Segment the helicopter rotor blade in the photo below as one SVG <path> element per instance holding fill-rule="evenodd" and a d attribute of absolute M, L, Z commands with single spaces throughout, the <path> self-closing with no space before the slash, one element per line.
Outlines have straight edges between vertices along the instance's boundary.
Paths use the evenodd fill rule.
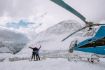
<path fill-rule="evenodd" d="M 88 27 L 86 26 L 72 33 L 63 39 L 62 41 L 64 41 L 71 36 L 80 31 Z"/>
<path fill-rule="evenodd" d="M 67 10 L 75 15 L 79 18 L 86 23 L 86 18 L 81 14 L 74 9 L 63 1 L 64 0 L 50 0 L 53 2 Z"/>

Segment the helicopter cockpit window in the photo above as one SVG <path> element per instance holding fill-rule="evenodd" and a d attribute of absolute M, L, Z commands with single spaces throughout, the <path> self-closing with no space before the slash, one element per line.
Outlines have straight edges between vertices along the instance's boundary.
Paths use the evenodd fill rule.
<path fill-rule="evenodd" d="M 91 39 L 87 40 L 89 41 L 93 40 Z"/>

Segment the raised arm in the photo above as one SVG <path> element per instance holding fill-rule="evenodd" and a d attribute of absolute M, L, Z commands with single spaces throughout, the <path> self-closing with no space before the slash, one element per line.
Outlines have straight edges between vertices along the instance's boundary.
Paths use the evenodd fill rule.
<path fill-rule="evenodd" d="M 41 46 L 40 44 L 39 51 L 41 47 Z"/>
<path fill-rule="evenodd" d="M 30 47 L 28 48 L 32 49 L 34 48 Z"/>

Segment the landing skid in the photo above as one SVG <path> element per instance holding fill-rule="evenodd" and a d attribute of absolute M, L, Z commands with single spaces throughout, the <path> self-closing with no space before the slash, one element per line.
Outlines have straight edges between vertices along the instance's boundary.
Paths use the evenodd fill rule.
<path fill-rule="evenodd" d="M 68 59 L 68 61 L 83 61 L 93 63 L 101 61 L 98 59 L 100 58 L 95 55 L 88 56 L 84 55 L 84 56 L 81 54 L 76 54 L 70 53 Z"/>

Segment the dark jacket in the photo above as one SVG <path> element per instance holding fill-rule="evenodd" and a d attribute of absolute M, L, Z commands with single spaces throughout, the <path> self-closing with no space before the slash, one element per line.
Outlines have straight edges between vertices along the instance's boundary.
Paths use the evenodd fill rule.
<path fill-rule="evenodd" d="M 35 47 L 36 48 L 28 47 L 31 48 L 33 50 L 33 54 L 38 54 L 39 50 L 40 50 L 41 46 L 39 48 Z"/>

